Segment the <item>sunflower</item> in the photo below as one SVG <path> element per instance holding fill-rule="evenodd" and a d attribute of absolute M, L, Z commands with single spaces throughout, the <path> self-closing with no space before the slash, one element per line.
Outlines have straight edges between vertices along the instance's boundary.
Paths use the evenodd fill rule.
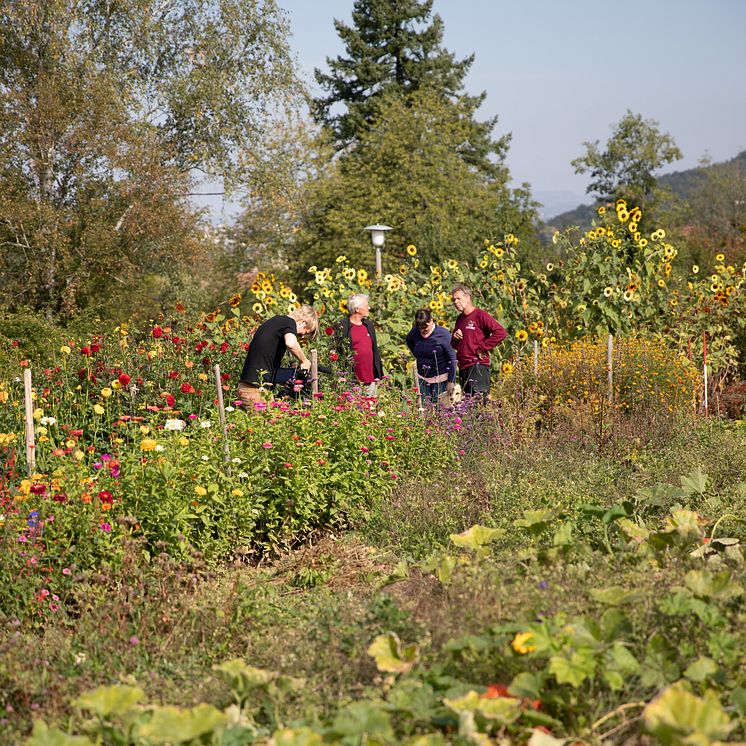
<path fill-rule="evenodd" d="M 628 289 L 628 290 L 625 291 L 623 296 L 625 301 L 630 302 L 633 298 L 633 291 L 632 291 Z"/>
<path fill-rule="evenodd" d="M 502 363 L 501 370 L 504 376 L 508 376 L 512 374 L 514 369 L 513 370 L 513 366 L 510 362 L 506 361 Z"/>
<path fill-rule="evenodd" d="M 499 247 L 497 249 L 496 247 L 494 254 L 499 258 L 503 257 L 505 252 L 503 248 Z"/>
<path fill-rule="evenodd" d="M 665 286 L 665 282 L 663 279 L 659 279 L 657 282 L 658 287 L 660 288 L 664 288 Z"/>
<path fill-rule="evenodd" d="M 611 244 L 613 248 L 619 248 L 621 244 L 621 242 L 619 239 L 616 239 L 612 240 Z"/>
<path fill-rule="evenodd" d="M 417 249 L 415 245 L 411 244 L 406 247 L 406 249 L 407 253 L 411 256 L 415 256 L 417 253 Z"/>
<path fill-rule="evenodd" d="M 262 313 L 264 309 L 261 303 L 254 303 L 252 307 L 253 312 L 257 314 L 258 314 Z"/>
<path fill-rule="evenodd" d="M 341 255 L 336 258 L 336 263 L 343 263 L 347 261 L 347 257 L 345 255 Z"/>
<path fill-rule="evenodd" d="M 603 216 L 605 213 L 606 212 L 606 208 L 602 206 L 598 208 L 597 213 L 599 216 Z"/>
<path fill-rule="evenodd" d="M 725 256 L 724 258 L 724 254 L 720 253 L 715 256 L 715 260 L 720 263 L 724 262 Z"/>
<path fill-rule="evenodd" d="M 447 265 L 449 269 L 454 270 L 458 268 L 458 261 L 454 259 L 450 259 L 447 261 Z"/>
<path fill-rule="evenodd" d="M 239 306 L 241 302 L 241 293 L 236 293 L 229 299 L 228 303 L 231 308 L 235 308 Z"/>
<path fill-rule="evenodd" d="M 520 342 L 525 342 L 528 338 L 528 334 L 525 329 L 521 329 L 517 331 L 515 335 L 516 339 Z"/>
<path fill-rule="evenodd" d="M 487 268 L 489 262 L 488 261 L 487 256 L 483 257 L 479 264 L 480 268 L 484 269 Z"/>
<path fill-rule="evenodd" d="M 609 286 L 605 287 L 603 292 L 605 297 L 610 297 L 613 293 L 613 288 Z"/>
<path fill-rule="evenodd" d="M 552 272 L 554 270 L 554 266 L 553 263 L 547 263 L 546 267 L 546 271 L 548 272 Z"/>

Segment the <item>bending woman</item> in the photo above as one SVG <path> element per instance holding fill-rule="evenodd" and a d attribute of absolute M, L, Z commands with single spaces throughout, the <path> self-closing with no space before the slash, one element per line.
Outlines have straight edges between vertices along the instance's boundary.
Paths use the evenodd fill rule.
<path fill-rule="evenodd" d="M 442 393 L 446 391 L 450 394 L 453 390 L 456 377 L 456 353 L 450 343 L 451 336 L 448 330 L 435 324 L 430 309 L 419 309 L 415 315 L 415 325 L 406 337 L 406 344 L 416 359 L 417 367 L 417 376 L 422 405 L 428 402 L 437 403 Z"/>

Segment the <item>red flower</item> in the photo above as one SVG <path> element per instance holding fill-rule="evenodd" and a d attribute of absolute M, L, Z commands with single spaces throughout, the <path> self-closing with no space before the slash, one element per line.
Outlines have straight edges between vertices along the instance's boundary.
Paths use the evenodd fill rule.
<path fill-rule="evenodd" d="M 53 495 L 53 501 L 60 503 L 62 503 L 66 502 L 67 498 L 66 494 L 64 493 L 57 493 Z"/>
<path fill-rule="evenodd" d="M 325 328 L 325 334 L 329 336 L 333 335 L 334 333 L 334 329 L 330 326 L 329 326 Z"/>
<path fill-rule="evenodd" d="M 336 352 L 332 352 L 329 357 L 332 362 L 336 362 L 338 360 L 339 356 Z"/>
<path fill-rule="evenodd" d="M 190 394 L 195 392 L 194 388 L 190 383 L 186 382 L 180 385 L 180 391 L 185 394 Z"/>
<path fill-rule="evenodd" d="M 491 698 L 510 697 L 507 685 L 500 683 L 489 684 L 486 691 L 480 696 L 483 698 Z"/>
<path fill-rule="evenodd" d="M 95 343 L 91 345 L 91 349 L 92 353 L 97 353 L 101 350 L 101 345 Z"/>
<path fill-rule="evenodd" d="M 180 377 L 180 373 L 178 371 L 172 370 L 168 373 L 168 375 L 169 379 L 174 380 L 178 379 Z"/>
<path fill-rule="evenodd" d="M 88 346 L 83 346 L 80 351 L 82 355 L 86 356 L 90 356 L 91 354 L 91 348 Z"/>
<path fill-rule="evenodd" d="M 229 345 L 227 344 L 229 343 L 224 341 L 220 346 L 220 351 L 221 353 L 225 353 L 227 350 Z"/>
<path fill-rule="evenodd" d="M 108 491 L 100 491 L 98 494 L 99 502 L 111 504 L 113 502 L 113 498 L 112 494 Z"/>
<path fill-rule="evenodd" d="M 173 407 L 175 403 L 175 399 L 172 395 L 168 394 L 165 397 L 166 402 L 168 407 Z"/>
<path fill-rule="evenodd" d="M 118 379 L 121 385 L 123 386 L 127 386 L 130 382 L 130 376 L 125 373 L 123 373 L 119 375 Z"/>
<path fill-rule="evenodd" d="M 159 326 L 154 326 L 151 332 L 152 337 L 157 339 L 158 338 L 162 337 L 163 333 L 163 329 Z"/>
<path fill-rule="evenodd" d="M 33 483 L 30 487 L 30 491 L 32 494 L 39 495 L 44 494 L 46 490 L 46 486 L 41 483 Z"/>

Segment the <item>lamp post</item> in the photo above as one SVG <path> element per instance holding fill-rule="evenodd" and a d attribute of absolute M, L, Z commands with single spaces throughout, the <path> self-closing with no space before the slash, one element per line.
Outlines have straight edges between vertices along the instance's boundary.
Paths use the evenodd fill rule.
<path fill-rule="evenodd" d="M 382 274 L 381 255 L 381 248 L 384 244 L 385 240 L 385 232 L 392 229 L 391 227 L 384 225 L 377 224 L 368 226 L 364 229 L 371 231 L 371 238 L 375 251 L 376 278 L 379 280 Z"/>

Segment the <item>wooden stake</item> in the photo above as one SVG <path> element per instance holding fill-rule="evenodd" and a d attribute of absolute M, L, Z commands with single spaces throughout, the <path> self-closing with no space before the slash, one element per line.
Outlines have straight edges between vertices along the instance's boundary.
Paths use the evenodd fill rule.
<path fill-rule="evenodd" d="M 228 439 L 227 424 L 226 420 L 220 369 L 219 364 L 215 364 L 214 368 L 215 374 L 217 394 L 219 414 L 223 435 L 223 440 L 224 462 L 226 466 L 226 472 L 227 476 L 231 477 L 230 455 Z"/>
<path fill-rule="evenodd" d="M 26 447 L 27 475 L 30 479 L 36 470 L 35 439 L 35 434 L 33 416 L 32 381 L 32 372 L 28 367 L 24 372 L 25 413 L 26 429 Z"/>
<path fill-rule="evenodd" d="M 704 394 L 704 413 L 707 418 L 708 415 L 708 378 L 707 359 L 707 355 L 706 332 L 703 332 L 703 372 Z"/>
<path fill-rule="evenodd" d="M 319 392 L 318 378 L 319 374 L 318 369 L 318 351 L 315 349 L 311 349 L 310 352 L 311 370 L 310 368 L 312 383 L 312 394 L 315 395 Z"/>
<path fill-rule="evenodd" d="M 538 362 L 539 356 L 538 345 L 538 341 L 534 339 L 533 344 L 533 363 L 534 375 L 538 377 Z"/>
<path fill-rule="evenodd" d="M 609 403 L 613 405 L 613 336 L 609 333 L 607 344 L 607 366 L 608 388 L 608 393 Z"/>

